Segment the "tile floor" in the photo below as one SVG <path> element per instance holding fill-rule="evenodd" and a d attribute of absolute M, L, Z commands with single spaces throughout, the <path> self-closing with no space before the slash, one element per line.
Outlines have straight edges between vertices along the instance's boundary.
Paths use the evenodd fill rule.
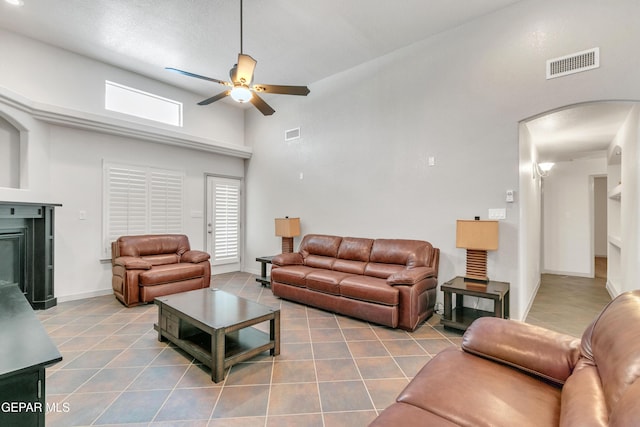
<path fill-rule="evenodd" d="M 47 426 L 176 426 L 187 427 L 248 426 L 365 426 L 382 410 L 389 405 L 418 370 L 436 353 L 445 347 L 460 345 L 460 334 L 444 330 L 439 324 L 439 316 L 435 315 L 413 333 L 390 329 L 277 299 L 268 288 L 260 287 L 249 273 L 234 273 L 214 277 L 213 286 L 271 306 L 281 306 L 282 353 L 277 357 L 261 356 L 232 367 L 223 383 L 211 383 L 209 370 L 175 347 L 158 341 L 153 325 L 157 320 L 156 305 L 125 308 L 111 295 L 64 303 L 37 314 L 63 355 L 63 361 L 47 369 L 47 403 L 59 409 L 47 414 Z M 590 310 L 600 309 L 609 298 L 603 288 L 584 284 L 584 279 L 546 277 L 527 320 L 569 332 L 582 328 L 592 319 L 579 301 L 584 300 Z M 552 300 L 561 300 L 561 307 L 553 308 Z"/>

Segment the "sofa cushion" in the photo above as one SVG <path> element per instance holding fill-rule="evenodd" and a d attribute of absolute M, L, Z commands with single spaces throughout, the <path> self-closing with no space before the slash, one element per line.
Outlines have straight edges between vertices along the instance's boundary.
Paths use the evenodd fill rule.
<path fill-rule="evenodd" d="M 429 266 L 430 257 L 433 250 L 431 244 L 425 241 L 397 239 L 376 239 L 373 244 L 370 255 L 370 262 L 389 264 L 397 264 L 409 267 L 425 266 Z"/>
<path fill-rule="evenodd" d="M 301 287 L 306 287 L 306 275 L 315 270 L 313 268 L 300 265 L 291 265 L 289 266 L 274 268 L 271 271 L 271 279 L 275 281 Z"/>
<path fill-rule="evenodd" d="M 172 234 L 166 234 L 162 235 L 149 235 L 123 236 L 117 239 L 117 243 L 119 252 L 119 256 L 139 256 L 163 254 L 168 254 L 172 253 L 180 255 L 190 250 L 189 242 L 186 235 Z"/>
<path fill-rule="evenodd" d="M 307 288 L 317 291 L 336 295 L 340 295 L 340 287 L 339 285 L 343 279 L 351 275 L 348 273 L 336 271 L 320 269 L 315 269 L 306 276 L 306 284 Z"/>
<path fill-rule="evenodd" d="M 404 265 L 392 264 L 375 263 L 371 262 L 366 265 L 364 273 L 365 275 L 379 278 L 386 279 L 390 276 L 401 271 L 405 269 Z"/>
<path fill-rule="evenodd" d="M 561 389 L 520 371 L 464 352 L 455 347 L 441 351 L 423 367 L 398 397 L 397 401 L 416 406 L 440 416 L 458 425 L 472 426 L 504 425 L 513 426 L 555 426 L 559 425 Z M 472 404 L 467 410 L 461 410 L 461 405 Z"/>
<path fill-rule="evenodd" d="M 318 255 L 328 257 L 337 257 L 338 251 L 342 238 L 337 236 L 322 235 L 314 234 L 310 234 L 305 236 L 300 244 L 299 252 L 302 254 L 303 258 L 307 258 L 308 255 Z"/>
<path fill-rule="evenodd" d="M 205 268 L 199 264 L 188 264 L 184 263 L 182 264 L 161 265 L 153 267 L 151 270 L 147 270 L 139 274 L 139 283 L 143 286 L 151 286 L 200 277 L 203 277 L 205 273 Z"/>
<path fill-rule="evenodd" d="M 374 240 L 365 238 L 344 237 L 341 242 L 338 251 L 337 258 L 341 259 L 365 262 L 369 262 L 369 257 Z"/>
<path fill-rule="evenodd" d="M 345 297 L 364 301 L 387 305 L 397 305 L 399 302 L 399 291 L 395 288 L 386 284 L 386 280 L 368 276 L 351 275 L 343 279 L 340 283 L 340 294 Z"/>
<path fill-rule="evenodd" d="M 360 275 L 364 274 L 365 269 L 367 264 L 366 262 L 349 260 L 340 259 L 336 259 L 332 266 L 333 270 L 354 274 L 360 274 Z"/>
<path fill-rule="evenodd" d="M 310 267 L 331 270 L 336 259 L 332 257 L 323 256 L 317 255 L 308 255 L 304 260 L 305 265 Z"/>
<path fill-rule="evenodd" d="M 368 427 L 388 426 L 399 427 L 421 426 L 438 427 L 459 427 L 459 425 L 451 422 L 439 416 L 418 407 L 400 402 L 397 402 L 385 409 Z"/>
<path fill-rule="evenodd" d="M 149 263 L 153 266 L 165 265 L 170 264 L 177 264 L 180 260 L 178 255 L 174 253 L 170 254 L 166 254 L 154 255 L 142 256 L 141 259 Z"/>

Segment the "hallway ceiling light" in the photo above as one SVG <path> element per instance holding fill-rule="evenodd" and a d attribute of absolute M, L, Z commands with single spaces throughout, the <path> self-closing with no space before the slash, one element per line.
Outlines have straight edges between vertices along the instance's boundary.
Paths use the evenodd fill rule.
<path fill-rule="evenodd" d="M 5 2 L 11 5 L 16 6 L 22 6 L 24 5 L 24 1 L 22 0 L 5 0 Z"/>
<path fill-rule="evenodd" d="M 550 170 L 553 168 L 554 164 L 553 162 L 541 162 L 543 163 L 538 163 L 534 164 L 534 168 L 537 175 L 541 177 L 544 177 L 548 176 Z"/>

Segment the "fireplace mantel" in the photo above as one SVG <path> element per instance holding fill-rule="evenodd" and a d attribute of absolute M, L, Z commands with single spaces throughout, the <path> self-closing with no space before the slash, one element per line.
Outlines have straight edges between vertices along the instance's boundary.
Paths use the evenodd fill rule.
<path fill-rule="evenodd" d="M 57 302 L 54 291 L 54 209 L 62 204 L 0 201 L 0 238 L 0 244 L 4 244 L 3 251 L 12 252 L 8 254 L 3 253 L 4 270 L 0 272 L 0 282 L 13 282 L 17 283 L 31 305 L 35 309 L 45 309 L 55 306 Z M 10 260 L 9 256 L 14 257 L 15 261 Z M 16 257 L 14 250 L 19 252 Z"/>

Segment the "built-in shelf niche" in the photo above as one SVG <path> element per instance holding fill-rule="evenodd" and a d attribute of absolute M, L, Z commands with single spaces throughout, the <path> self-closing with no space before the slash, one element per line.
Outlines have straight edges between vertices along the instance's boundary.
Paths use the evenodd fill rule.
<path fill-rule="evenodd" d="M 0 115 L 0 188 L 10 188 L 17 189 L 21 187 L 20 178 L 21 153 L 20 130 Z"/>

